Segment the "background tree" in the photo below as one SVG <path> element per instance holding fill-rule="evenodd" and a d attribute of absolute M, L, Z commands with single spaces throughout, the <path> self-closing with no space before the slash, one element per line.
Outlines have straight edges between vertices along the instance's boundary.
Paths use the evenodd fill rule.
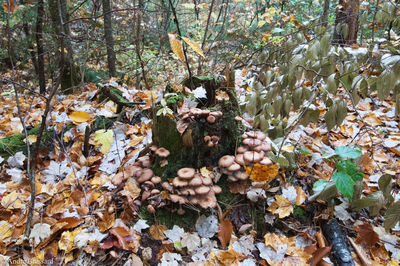
<path fill-rule="evenodd" d="M 360 3 L 359 0 L 340 0 L 338 5 L 336 9 L 336 16 L 333 40 L 333 43 L 338 44 L 352 44 L 357 42 L 358 24 L 358 17 L 359 7 Z"/>
<path fill-rule="evenodd" d="M 107 53 L 107 58 L 109 73 L 111 77 L 115 77 L 117 73 L 116 72 L 116 64 L 115 66 L 116 57 L 114 49 L 114 42 L 112 30 L 112 17 L 111 0 L 103 0 L 102 2 L 103 6 L 104 24 L 104 33 L 106 45 Z"/>

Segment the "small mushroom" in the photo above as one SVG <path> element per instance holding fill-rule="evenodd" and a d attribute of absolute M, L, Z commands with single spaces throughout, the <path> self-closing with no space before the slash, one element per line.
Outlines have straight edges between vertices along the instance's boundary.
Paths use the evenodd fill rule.
<path fill-rule="evenodd" d="M 238 152 L 236 153 L 243 153 L 249 150 L 248 149 L 248 148 L 244 146 L 239 146 L 236 151 Z"/>
<path fill-rule="evenodd" d="M 222 157 L 219 160 L 218 165 L 221 167 L 229 167 L 230 165 L 234 163 L 234 157 L 230 155 L 226 155 Z"/>
<path fill-rule="evenodd" d="M 243 154 L 237 154 L 235 157 L 235 162 L 240 165 L 244 166 L 245 164 L 244 157 L 243 159 Z"/>
<path fill-rule="evenodd" d="M 267 157 L 264 157 L 259 163 L 263 165 L 267 165 L 268 166 L 273 164 L 271 160 Z"/>
<path fill-rule="evenodd" d="M 151 178 L 151 182 L 154 184 L 158 184 L 162 181 L 160 177 L 156 176 L 155 176 Z"/>
<path fill-rule="evenodd" d="M 263 155 L 257 152 L 253 151 L 248 151 L 243 154 L 243 159 L 244 157 L 245 162 L 251 163 L 255 163 L 260 161 L 263 157 Z"/>
<path fill-rule="evenodd" d="M 207 119 L 207 122 L 211 124 L 215 123 L 216 119 L 216 117 L 212 115 L 208 115 L 206 121 Z"/>
<path fill-rule="evenodd" d="M 173 179 L 172 183 L 174 187 L 183 187 L 188 185 L 188 181 L 180 179 L 181 178 L 177 177 Z"/>
<path fill-rule="evenodd" d="M 244 171 L 238 171 L 234 173 L 235 178 L 239 179 L 240 180 L 247 180 L 248 178 L 248 176 L 246 172 Z"/>
<path fill-rule="evenodd" d="M 152 145 L 152 147 L 151 145 L 149 149 L 153 152 L 155 152 L 157 150 L 157 146 L 156 145 Z"/>
<path fill-rule="evenodd" d="M 191 168 L 181 168 L 177 173 L 178 177 L 182 178 L 183 179 L 188 180 L 192 179 L 195 173 L 195 169 Z"/>
<path fill-rule="evenodd" d="M 262 141 L 264 141 L 266 138 L 266 136 L 263 132 L 259 131 L 254 132 L 256 133 L 256 138 Z"/>
<path fill-rule="evenodd" d="M 142 194 L 141 200 L 144 201 L 151 195 L 151 192 L 149 191 L 144 191 Z"/>
<path fill-rule="evenodd" d="M 185 213 L 185 211 L 181 208 L 180 207 L 177 211 L 177 214 L 180 215 L 184 215 Z"/>
<path fill-rule="evenodd" d="M 228 181 L 232 182 L 236 182 L 238 179 L 231 175 L 229 176 L 228 177 Z"/>
<path fill-rule="evenodd" d="M 214 185 L 212 188 L 215 194 L 218 194 L 222 192 L 222 188 L 220 186 Z"/>
<path fill-rule="evenodd" d="M 147 211 L 152 214 L 156 214 L 154 213 L 156 212 L 154 207 L 152 205 L 148 205 L 147 207 Z"/>
<path fill-rule="evenodd" d="M 197 194 L 201 195 L 206 194 L 210 191 L 210 187 L 205 186 L 201 186 L 195 189 L 196 194 Z"/>
<path fill-rule="evenodd" d="M 154 174 L 152 170 L 147 168 L 148 169 L 143 169 L 142 173 L 141 174 L 138 178 L 137 181 L 138 183 L 142 183 L 149 180 L 153 177 Z"/>
<path fill-rule="evenodd" d="M 166 149 L 162 147 L 160 148 L 158 148 L 155 152 L 156 155 L 162 158 L 165 158 L 169 156 L 170 154 L 170 152 Z"/>
<path fill-rule="evenodd" d="M 228 171 L 233 172 L 237 171 L 241 168 L 240 164 L 236 163 L 234 163 L 230 165 L 227 169 Z"/>
<path fill-rule="evenodd" d="M 210 140 L 207 144 L 207 147 L 211 148 L 215 146 L 215 144 L 211 141 Z"/>
<path fill-rule="evenodd" d="M 156 189 L 152 189 L 154 190 L 151 190 L 151 195 L 153 195 L 160 194 L 160 190 Z"/>
<path fill-rule="evenodd" d="M 211 136 L 211 141 L 215 144 L 217 144 L 220 138 L 217 136 Z"/>
<path fill-rule="evenodd" d="M 207 186 L 212 185 L 212 183 L 213 183 L 211 178 L 209 177 L 203 177 L 202 181 L 202 185 L 203 184 Z"/>
<path fill-rule="evenodd" d="M 211 139 L 212 138 L 208 135 L 204 137 L 204 142 L 206 143 L 210 141 Z"/>
<path fill-rule="evenodd" d="M 195 174 L 195 175 L 192 180 L 190 180 L 188 185 L 191 186 L 198 186 L 202 185 L 203 182 L 202 181 L 201 175 Z"/>
<path fill-rule="evenodd" d="M 167 191 L 172 192 L 173 188 L 168 182 L 163 182 L 162 184 L 162 188 Z"/>
<path fill-rule="evenodd" d="M 249 146 L 250 147 L 255 147 L 262 144 L 261 140 L 257 139 L 249 138 L 245 138 L 247 139 L 244 139 L 242 143 Z"/>
<path fill-rule="evenodd" d="M 184 198 L 178 195 L 172 194 L 170 195 L 168 196 L 170 196 L 170 200 L 175 203 L 184 204 L 188 201 Z"/>

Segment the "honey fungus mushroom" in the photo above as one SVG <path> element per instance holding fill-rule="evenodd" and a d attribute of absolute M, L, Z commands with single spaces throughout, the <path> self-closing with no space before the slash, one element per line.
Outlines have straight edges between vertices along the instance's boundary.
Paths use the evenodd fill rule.
<path fill-rule="evenodd" d="M 159 148 L 155 151 L 155 155 L 159 156 L 157 157 L 165 158 L 169 156 L 170 154 L 170 152 L 166 149 L 162 147 L 160 148 Z"/>

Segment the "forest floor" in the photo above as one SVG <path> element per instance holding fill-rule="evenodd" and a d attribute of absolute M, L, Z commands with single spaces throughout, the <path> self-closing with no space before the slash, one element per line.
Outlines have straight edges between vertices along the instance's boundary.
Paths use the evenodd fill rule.
<path fill-rule="evenodd" d="M 315 265 L 328 265 L 334 263 L 333 255 L 322 231 L 323 225 L 332 218 L 337 219 L 348 241 L 352 257 L 359 265 L 400 265 L 399 228 L 399 223 L 390 231 L 385 231 L 383 221 L 383 195 L 378 194 L 379 180 L 383 175 L 393 176 L 393 201 L 400 200 L 400 140 L 399 121 L 395 115 L 395 102 L 390 99 L 381 102 L 374 93 L 354 106 L 344 90 L 336 96 L 347 101 L 348 114 L 341 126 L 328 131 L 322 118 L 327 109 L 323 102 L 317 101 L 316 106 L 320 111 L 320 121 L 307 126 L 297 125 L 289 132 L 283 145 L 272 143 L 274 153 L 293 154 L 296 164 L 280 165 L 280 169 L 266 182 L 248 184 L 244 194 L 233 194 L 221 177 L 219 184 L 224 191 L 217 197 L 220 209 L 201 211 L 198 207 L 185 206 L 186 214 L 182 216 L 160 209 L 153 215 L 146 211 L 147 201 L 140 202 L 144 191 L 133 178 L 127 177 L 120 180 L 129 165 L 136 161 L 142 151 L 152 143 L 151 114 L 152 99 L 162 98 L 163 83 L 158 91 L 140 91 L 127 84 L 122 85 L 111 79 L 108 84 L 118 88 L 129 101 L 145 101 L 145 105 L 125 110 L 108 131 L 98 130 L 90 135 L 90 149 L 87 158 L 82 153 L 86 126 L 107 128 L 106 122 L 116 118 L 116 105 L 110 101 L 97 103 L 98 88 L 91 83 L 68 95 L 58 95 L 54 101 L 47 123 L 51 141 L 40 148 L 36 173 L 36 201 L 31 234 L 27 239 L 24 235 L 31 192 L 27 171 L 27 150 L 17 151 L 27 140 L 24 134 L 19 135 L 16 146 L 3 140 L 24 131 L 18 114 L 19 108 L 24 116 L 25 126 L 29 129 L 39 126 L 45 105 L 45 101 L 26 90 L 20 92 L 18 108 L 12 85 L 1 87 L 0 113 L 0 148 L 8 152 L 0 157 L 0 255 L 0 264 L 16 262 L 34 264 L 39 262 L 51 265 L 73 263 L 78 266 L 99 263 L 106 265 L 180 265 L 185 262 L 191 265 Z M 361 151 L 362 155 L 354 161 L 363 175 L 362 195 L 377 195 L 369 209 L 362 208 L 358 212 L 351 208 L 349 200 L 340 193 L 331 201 L 321 198 L 311 201 L 310 197 L 319 189 L 314 185 L 317 180 L 330 181 L 335 171 L 335 147 L 352 147 Z M 251 71 L 243 70 L 236 73 L 235 85 L 240 100 L 250 93 Z M 205 176 L 213 171 L 218 172 L 218 166 L 199 169 Z M 29 142 L 34 144 L 37 135 L 27 133 Z M 251 127 L 251 117 L 244 115 L 246 126 Z M 369 216 L 373 208 L 378 208 L 376 217 Z"/>

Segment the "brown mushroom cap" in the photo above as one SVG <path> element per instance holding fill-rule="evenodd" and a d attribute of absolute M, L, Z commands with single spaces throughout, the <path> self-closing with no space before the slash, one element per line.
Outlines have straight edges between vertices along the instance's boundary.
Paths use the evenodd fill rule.
<path fill-rule="evenodd" d="M 220 186 L 216 185 L 215 184 L 212 188 L 215 194 L 218 194 L 222 192 L 222 188 Z"/>
<path fill-rule="evenodd" d="M 235 116 L 235 120 L 238 121 L 238 122 L 243 120 L 244 119 L 239 116 Z"/>
<path fill-rule="evenodd" d="M 254 132 L 256 133 L 256 138 L 262 141 L 264 141 L 266 138 L 266 136 L 263 132 L 259 131 Z"/>
<path fill-rule="evenodd" d="M 248 148 L 244 146 L 239 146 L 236 151 L 238 152 L 236 153 L 243 153 L 249 150 L 248 149 Z"/>
<path fill-rule="evenodd" d="M 153 171 L 150 169 L 146 168 L 145 170 L 144 168 L 141 174 L 137 180 L 138 183 L 142 183 L 151 179 L 154 175 Z"/>
<path fill-rule="evenodd" d="M 248 137 L 251 138 L 257 138 L 257 133 L 254 131 L 249 131 L 247 132 L 246 132 Z"/>
<path fill-rule="evenodd" d="M 272 165 L 273 164 L 271 160 L 269 159 L 271 158 L 265 157 L 259 162 L 259 163 L 263 165 Z"/>
<path fill-rule="evenodd" d="M 195 169 L 191 168 L 181 168 L 177 173 L 178 177 L 183 178 L 181 179 L 189 180 L 193 178 L 191 177 L 193 177 L 195 173 Z"/>
<path fill-rule="evenodd" d="M 216 117 L 220 117 L 224 114 L 220 111 L 214 111 L 209 113 L 211 114 L 209 115 L 212 115 Z"/>
<path fill-rule="evenodd" d="M 198 199 L 195 197 L 191 197 L 190 199 L 190 203 L 193 204 L 198 204 Z"/>
<path fill-rule="evenodd" d="M 152 214 L 154 214 L 156 212 L 154 207 L 152 205 L 148 205 L 147 207 L 147 211 Z"/>
<path fill-rule="evenodd" d="M 244 139 L 248 138 L 248 136 L 246 132 L 245 132 L 241 135 L 242 139 Z"/>
<path fill-rule="evenodd" d="M 154 184 L 158 184 L 162 181 L 160 177 L 156 176 L 155 176 L 151 178 L 151 182 Z"/>
<path fill-rule="evenodd" d="M 185 214 L 185 210 L 184 210 L 181 208 L 177 210 L 177 214 L 180 215 L 184 215 Z"/>
<path fill-rule="evenodd" d="M 152 145 L 152 147 L 151 145 L 149 149 L 153 152 L 155 152 L 157 150 L 157 146 L 156 145 Z"/>
<path fill-rule="evenodd" d="M 160 157 L 165 158 L 169 156 L 170 154 L 170 152 L 166 149 L 162 147 L 160 148 L 158 148 L 155 152 L 156 155 Z"/>
<path fill-rule="evenodd" d="M 193 178 L 190 180 L 188 185 L 191 186 L 198 186 L 202 185 L 203 181 L 202 183 L 202 178 L 200 174 L 195 174 Z"/>
<path fill-rule="evenodd" d="M 214 184 L 213 183 L 211 178 L 209 177 L 203 177 L 202 181 L 202 185 L 203 184 L 207 186 Z"/>
<path fill-rule="evenodd" d="M 221 139 L 217 136 L 211 136 L 211 140 L 215 143 L 219 143 L 217 142 Z"/>
<path fill-rule="evenodd" d="M 250 163 L 254 163 L 258 162 L 263 158 L 263 154 L 253 151 L 248 151 L 243 154 L 244 161 Z"/>
<path fill-rule="evenodd" d="M 152 189 L 154 190 L 151 190 L 151 195 L 153 195 L 160 194 L 160 190 L 156 189 Z"/>
<path fill-rule="evenodd" d="M 211 148 L 215 146 L 215 144 L 211 141 L 210 140 L 207 144 L 208 147 Z"/>
<path fill-rule="evenodd" d="M 143 183 L 142 183 L 141 187 L 142 185 L 142 188 L 146 189 L 150 189 L 154 188 L 155 185 L 149 180 L 147 181 L 146 181 Z"/>
<path fill-rule="evenodd" d="M 216 119 L 216 117 L 212 115 L 208 115 L 206 119 L 208 123 L 212 124 L 215 123 Z"/>
<path fill-rule="evenodd" d="M 174 189 L 173 188 L 170 183 L 166 182 L 164 182 L 162 183 L 162 187 L 165 191 L 166 190 L 170 192 Z"/>
<path fill-rule="evenodd" d="M 269 143 L 264 142 L 262 143 L 263 149 L 264 152 L 268 152 L 272 150 L 271 144 Z"/>
<path fill-rule="evenodd" d="M 188 181 L 186 180 L 182 180 L 181 178 L 177 177 L 175 177 L 172 182 L 172 185 L 175 187 L 183 187 L 188 185 Z"/>
<path fill-rule="evenodd" d="M 248 178 L 248 176 L 245 171 L 238 171 L 234 173 L 235 178 L 239 179 L 240 180 L 247 180 Z"/>
<path fill-rule="evenodd" d="M 232 182 L 236 182 L 238 179 L 235 177 L 231 175 L 229 176 L 228 177 L 228 181 Z"/>
<path fill-rule="evenodd" d="M 197 187 L 195 190 L 196 194 L 197 194 L 201 195 L 206 194 L 210 191 L 210 187 L 204 186 L 199 186 L 201 187 Z"/>
<path fill-rule="evenodd" d="M 218 165 L 221 167 L 228 167 L 232 164 L 234 163 L 234 156 L 228 155 L 226 155 L 222 157 L 219 160 Z"/>
<path fill-rule="evenodd" d="M 142 194 L 141 200 L 144 201 L 151 195 L 151 192 L 149 191 L 144 191 Z"/>
<path fill-rule="evenodd" d="M 227 168 L 229 170 L 227 171 L 234 172 L 240 170 L 241 166 L 237 163 L 234 163 Z"/>
<path fill-rule="evenodd" d="M 175 203 L 183 204 L 187 202 L 187 199 L 182 197 L 178 195 L 172 194 L 169 195 L 171 201 Z"/>
<path fill-rule="evenodd" d="M 249 146 L 250 147 L 255 147 L 262 144 L 261 140 L 252 138 L 247 138 L 245 139 L 244 139 L 242 143 Z"/>
<path fill-rule="evenodd" d="M 240 165 L 244 166 L 245 164 L 244 157 L 243 159 L 243 154 L 237 154 L 235 157 L 235 162 Z"/>
<path fill-rule="evenodd" d="M 211 140 L 211 137 L 208 135 L 204 137 L 204 142 L 206 142 L 206 143 Z"/>

